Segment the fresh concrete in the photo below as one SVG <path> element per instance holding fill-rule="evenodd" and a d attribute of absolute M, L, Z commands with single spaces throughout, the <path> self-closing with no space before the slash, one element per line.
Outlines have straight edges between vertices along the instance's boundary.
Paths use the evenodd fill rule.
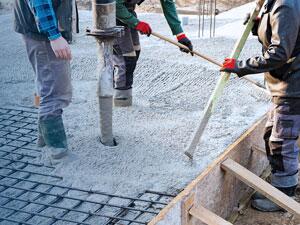
<path fill-rule="evenodd" d="M 243 80 L 232 78 L 226 88 L 224 95 L 220 101 L 215 114 L 212 118 L 203 137 L 203 141 L 199 144 L 192 165 L 184 156 L 183 151 L 190 139 L 193 132 L 201 118 L 201 114 L 220 74 L 217 67 L 199 59 L 179 52 L 177 48 L 153 37 L 142 37 L 142 54 L 135 74 L 134 95 L 134 105 L 130 108 L 115 108 L 113 118 L 115 136 L 119 145 L 115 147 L 105 147 L 99 143 L 99 119 L 98 106 L 96 94 L 98 73 L 97 68 L 97 50 L 94 38 L 84 36 L 85 27 L 92 24 L 91 19 L 91 13 L 87 11 L 80 11 L 82 33 L 76 36 L 75 43 L 72 47 L 73 53 L 72 65 L 74 93 L 73 104 L 65 110 L 65 119 L 70 149 L 74 153 L 57 168 L 56 173 L 65 177 L 65 181 L 76 186 L 87 187 L 115 193 L 132 194 L 148 189 L 171 192 L 177 192 L 182 189 L 230 144 L 266 112 L 269 104 L 267 96 L 257 88 Z M 12 15 L 6 12 L 0 14 L 0 107 L 12 107 L 22 105 L 31 106 L 34 92 L 34 77 L 26 56 L 24 46 L 20 37 L 12 31 Z M 221 62 L 230 52 L 236 40 L 221 27 L 233 23 L 242 24 L 243 12 L 236 18 L 228 18 L 220 16 L 217 22 L 217 37 L 213 39 L 197 39 L 197 17 L 191 17 L 189 25 L 184 28 L 192 39 L 196 49 L 203 53 L 213 57 Z M 140 18 L 152 24 L 153 30 L 170 36 L 170 31 L 162 15 L 156 14 L 140 14 Z M 245 48 L 243 57 L 254 55 L 260 52 L 259 42 L 251 38 Z M 241 30 L 234 30 L 236 37 Z"/>

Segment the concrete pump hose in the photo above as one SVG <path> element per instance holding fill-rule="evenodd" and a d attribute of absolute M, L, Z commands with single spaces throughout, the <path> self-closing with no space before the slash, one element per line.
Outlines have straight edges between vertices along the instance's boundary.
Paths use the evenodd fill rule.
<path fill-rule="evenodd" d="M 104 145 L 109 146 L 115 146 L 115 142 L 113 137 L 112 124 L 112 119 L 113 111 L 112 113 L 113 102 L 113 98 L 114 97 L 110 96 L 105 97 L 101 96 L 99 97 L 100 117 L 100 125 L 101 137 L 101 141 Z"/>

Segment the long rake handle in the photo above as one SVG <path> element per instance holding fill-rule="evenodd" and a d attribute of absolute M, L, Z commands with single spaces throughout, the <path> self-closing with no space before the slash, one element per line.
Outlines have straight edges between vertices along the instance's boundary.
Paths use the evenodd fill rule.
<path fill-rule="evenodd" d="M 199 125 L 196 130 L 190 143 L 188 147 L 184 153 L 187 156 L 191 159 L 193 159 L 194 153 L 199 142 L 207 125 L 216 105 L 219 98 L 222 94 L 226 84 L 230 77 L 230 73 L 222 72 L 217 84 L 204 110 L 204 113 Z M 232 58 L 236 59 L 239 57 L 254 24 L 253 20 L 257 17 L 264 3 L 264 0 L 256 0 L 257 6 L 253 12 L 249 21 L 245 28 L 243 34 L 237 42 L 230 56 Z"/>
<path fill-rule="evenodd" d="M 160 39 L 170 43 L 180 48 L 186 49 L 187 50 L 195 55 L 212 63 L 220 67 L 222 67 L 222 64 L 215 60 L 210 57 L 200 53 L 194 50 L 192 51 L 190 51 L 188 47 L 171 39 L 160 34 L 155 32 L 152 32 L 151 34 L 156 37 Z M 243 79 L 244 79 L 260 88 L 265 89 L 266 89 L 265 86 L 262 85 L 258 82 L 249 78 L 243 77 Z"/>
<path fill-rule="evenodd" d="M 168 42 L 179 47 L 180 48 L 186 49 L 188 51 L 214 64 L 220 67 L 222 67 L 222 64 L 211 58 L 196 51 L 190 51 L 188 47 L 171 39 L 164 36 L 155 32 L 153 32 L 150 34 L 160 39 Z"/>

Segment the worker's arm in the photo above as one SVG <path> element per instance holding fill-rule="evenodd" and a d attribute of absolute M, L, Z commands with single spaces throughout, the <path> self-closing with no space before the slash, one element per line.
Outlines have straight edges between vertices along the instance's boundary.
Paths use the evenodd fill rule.
<path fill-rule="evenodd" d="M 178 18 L 175 6 L 175 3 L 171 0 L 161 0 L 161 3 L 164 14 L 171 29 L 174 35 L 176 35 L 182 33 L 183 31 L 181 27 L 181 24 Z M 129 27 L 134 28 L 137 26 L 140 21 L 130 12 L 128 10 L 125 5 L 125 1 L 123 0 L 117 0 L 116 3 L 116 15 L 117 19 L 129 26 Z"/>
<path fill-rule="evenodd" d="M 57 58 L 68 60 L 71 59 L 71 51 L 69 46 L 65 39 L 64 39 L 59 31 L 57 19 L 53 8 L 52 1 L 53 0 L 28 0 L 29 5 L 35 18 L 38 28 L 41 33 L 45 33 L 50 41 L 51 46 Z"/>
<path fill-rule="evenodd" d="M 29 2 L 30 7 L 34 15 L 40 32 L 46 34 L 49 40 L 53 40 L 57 39 L 62 36 L 61 35 L 60 31 L 59 33 L 58 26 L 56 16 L 53 8 L 52 1 L 53 0 L 28 0 Z"/>
<path fill-rule="evenodd" d="M 130 28 L 134 28 L 138 25 L 139 21 L 131 12 L 129 12 L 125 5 L 125 1 L 123 0 L 117 0 L 116 3 L 116 16 L 118 20 L 119 20 L 130 27 Z"/>
<path fill-rule="evenodd" d="M 180 20 L 178 18 L 177 11 L 175 6 L 175 2 L 172 0 L 160 0 L 160 1 L 164 15 L 168 23 L 171 30 L 174 35 L 179 35 L 177 34 L 183 33 L 183 29 L 182 29 Z"/>
<path fill-rule="evenodd" d="M 186 36 L 183 32 L 183 31 L 180 20 L 178 18 L 177 12 L 174 0 L 160 0 L 163 12 L 166 19 L 173 34 L 174 35 L 176 35 L 178 42 L 186 46 L 191 50 L 189 51 L 185 50 L 187 49 L 180 48 L 181 51 L 188 53 L 191 51 L 193 51 L 193 46 L 191 42 Z M 192 55 L 194 54 L 192 53 L 191 53 Z"/>
<path fill-rule="evenodd" d="M 150 26 L 148 23 L 141 21 L 140 21 L 130 12 L 128 10 L 125 5 L 125 1 L 123 0 L 117 0 L 116 3 L 116 18 L 125 24 L 129 26 L 127 27 L 133 28 L 137 30 L 142 34 L 150 35 L 152 31 Z"/>
<path fill-rule="evenodd" d="M 265 52 L 262 56 L 253 57 L 248 59 L 244 61 L 237 61 L 233 59 L 226 59 L 221 70 L 222 71 L 231 72 L 236 73 L 239 77 L 249 74 L 255 74 L 259 73 L 268 72 L 278 69 L 284 66 L 290 58 L 295 56 L 292 55 L 296 44 L 299 31 L 300 23 L 300 19 L 298 14 L 297 16 L 297 11 L 290 6 L 284 5 L 278 7 L 273 15 L 270 19 L 271 27 L 272 32 L 271 43 L 268 47 Z"/>

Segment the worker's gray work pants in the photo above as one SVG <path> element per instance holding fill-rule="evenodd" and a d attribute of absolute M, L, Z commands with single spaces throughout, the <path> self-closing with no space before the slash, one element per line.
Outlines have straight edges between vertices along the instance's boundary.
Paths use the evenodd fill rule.
<path fill-rule="evenodd" d="M 298 100 L 286 101 L 277 104 L 273 104 L 271 109 L 269 112 L 268 119 L 266 125 L 264 137 L 268 159 L 269 159 L 272 169 L 272 184 L 277 187 L 290 187 L 298 185 L 298 162 L 299 146 L 297 140 L 299 138 L 300 126 L 300 99 Z"/>
<path fill-rule="evenodd" d="M 26 47 L 29 60 L 31 64 L 36 75 L 36 89 L 40 97 L 39 118 L 45 119 L 49 117 L 61 115 L 62 113 L 62 109 L 66 107 L 70 104 L 72 96 L 71 75 L 70 61 L 66 60 L 58 59 L 55 55 L 48 41 L 37 41 L 23 35 Z"/>
<path fill-rule="evenodd" d="M 114 53 L 113 58 L 115 70 L 114 79 L 114 88 L 121 90 L 127 90 L 132 88 L 133 82 L 133 76 L 139 56 L 141 48 L 140 47 L 139 35 L 137 30 L 125 26 L 125 35 L 121 37 L 117 38 L 114 44 Z"/>

